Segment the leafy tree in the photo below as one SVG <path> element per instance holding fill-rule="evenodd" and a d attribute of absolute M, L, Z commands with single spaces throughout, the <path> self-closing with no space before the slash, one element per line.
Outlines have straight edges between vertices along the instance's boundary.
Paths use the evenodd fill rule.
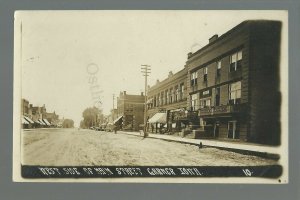
<path fill-rule="evenodd" d="M 89 107 L 84 110 L 82 114 L 83 119 L 80 123 L 80 127 L 83 128 L 88 128 L 92 126 L 97 126 L 102 123 L 103 123 L 104 117 L 102 110 L 99 109 L 95 107 Z"/>
<path fill-rule="evenodd" d="M 62 127 L 65 128 L 74 128 L 74 121 L 71 119 L 65 119 L 62 124 Z"/>

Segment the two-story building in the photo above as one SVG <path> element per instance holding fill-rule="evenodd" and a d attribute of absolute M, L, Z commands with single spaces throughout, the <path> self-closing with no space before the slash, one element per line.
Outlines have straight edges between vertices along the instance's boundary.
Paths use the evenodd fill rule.
<path fill-rule="evenodd" d="M 188 110 L 197 111 L 200 118 L 200 125 L 205 128 L 206 135 L 217 138 L 224 138 L 268 144 L 280 144 L 280 103 L 281 95 L 279 89 L 279 71 L 280 49 L 281 23 L 277 21 L 269 21 L 260 20 L 256 21 L 245 21 L 235 27 L 219 37 L 215 35 L 209 39 L 209 43 L 197 51 L 188 55 L 188 59 L 186 63 L 188 71 L 187 76 L 188 82 L 187 87 L 188 97 L 187 95 Z"/>
<path fill-rule="evenodd" d="M 141 126 L 144 122 L 144 114 L 145 96 L 142 92 L 141 95 L 135 95 L 127 94 L 126 91 L 125 91 L 120 93 L 119 97 L 117 99 L 117 115 L 115 121 L 114 119 L 114 124 L 115 124 L 124 130 L 132 130 L 137 131 L 141 129 Z"/>
<path fill-rule="evenodd" d="M 170 71 L 167 78 L 162 81 L 157 80 L 156 84 L 148 88 L 147 112 L 148 124 L 148 131 L 155 132 L 161 131 L 162 127 L 168 132 L 173 131 L 173 132 L 182 130 L 181 129 L 186 127 L 191 119 L 193 113 L 196 122 L 197 120 L 197 113 L 193 112 L 189 112 L 187 108 L 187 67 L 184 67 L 183 69 L 174 74 Z"/>

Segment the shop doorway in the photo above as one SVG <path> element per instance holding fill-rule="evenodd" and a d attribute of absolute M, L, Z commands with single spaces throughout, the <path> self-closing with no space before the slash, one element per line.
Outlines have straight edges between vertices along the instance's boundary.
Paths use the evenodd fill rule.
<path fill-rule="evenodd" d="M 228 124 L 228 138 L 233 139 L 239 139 L 239 133 L 237 121 L 229 121 Z"/>
<path fill-rule="evenodd" d="M 215 122 L 214 127 L 214 136 L 215 138 L 219 137 L 219 122 Z"/>

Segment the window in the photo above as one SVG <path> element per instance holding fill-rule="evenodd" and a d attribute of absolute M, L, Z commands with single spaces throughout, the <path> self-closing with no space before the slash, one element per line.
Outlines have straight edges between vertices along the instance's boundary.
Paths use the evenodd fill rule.
<path fill-rule="evenodd" d="M 191 75 L 191 86 L 197 85 L 198 72 L 197 74 L 197 72 L 193 72 Z"/>
<path fill-rule="evenodd" d="M 178 100 L 179 93 L 179 89 L 177 85 L 175 88 L 175 94 L 174 101 L 177 102 Z"/>
<path fill-rule="evenodd" d="M 160 94 L 158 94 L 157 97 L 157 106 L 160 106 L 161 104 L 160 98 Z"/>
<path fill-rule="evenodd" d="M 169 103 L 173 103 L 173 89 L 171 87 L 169 95 Z"/>
<path fill-rule="evenodd" d="M 219 106 L 220 104 L 220 87 L 217 87 L 215 91 L 215 106 Z"/>
<path fill-rule="evenodd" d="M 167 89 L 165 92 L 165 104 L 168 104 L 169 102 L 169 91 Z"/>
<path fill-rule="evenodd" d="M 217 76 L 220 76 L 221 74 L 221 69 L 222 65 L 221 60 L 217 62 Z"/>
<path fill-rule="evenodd" d="M 208 68 L 206 67 L 204 67 L 203 70 L 204 77 L 203 78 L 204 82 L 208 81 L 207 80 L 207 78 Z"/>
<path fill-rule="evenodd" d="M 179 96 L 180 100 L 183 100 L 184 96 L 184 83 L 181 83 L 180 88 L 180 98 Z"/>
<path fill-rule="evenodd" d="M 230 58 L 230 72 L 235 71 L 236 71 L 242 67 L 242 51 L 238 51 L 240 52 L 237 52 L 231 55 Z"/>
<path fill-rule="evenodd" d="M 198 100 L 198 94 L 195 94 L 191 95 L 191 107 L 192 111 L 195 111 L 199 109 Z"/>
<path fill-rule="evenodd" d="M 164 92 L 162 92 L 161 95 L 161 105 L 164 105 L 165 104 L 164 99 Z"/>
<path fill-rule="evenodd" d="M 233 83 L 229 85 L 229 104 L 238 104 L 240 103 L 241 95 L 241 81 L 240 81 Z"/>
<path fill-rule="evenodd" d="M 209 95 L 210 93 L 210 91 L 208 90 L 204 91 L 202 93 L 203 97 L 205 95 Z"/>
<path fill-rule="evenodd" d="M 200 108 L 210 107 L 211 105 L 211 99 L 209 98 L 205 99 L 201 99 L 200 102 Z"/>

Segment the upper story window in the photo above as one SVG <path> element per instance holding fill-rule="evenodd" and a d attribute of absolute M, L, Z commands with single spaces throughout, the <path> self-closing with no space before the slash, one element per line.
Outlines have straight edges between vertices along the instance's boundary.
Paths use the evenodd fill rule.
<path fill-rule="evenodd" d="M 222 63 L 220 59 L 217 63 L 217 76 L 220 76 L 221 75 L 221 71 Z"/>
<path fill-rule="evenodd" d="M 207 80 L 208 72 L 208 68 L 206 67 L 204 67 L 203 70 L 204 77 L 203 78 L 204 82 L 208 81 Z"/>
<path fill-rule="evenodd" d="M 209 98 L 205 98 L 207 99 L 200 99 L 200 108 L 210 107 L 211 105 L 211 99 Z"/>
<path fill-rule="evenodd" d="M 178 101 L 179 93 L 179 89 L 177 85 L 175 88 L 175 92 L 174 90 L 175 93 L 174 98 L 174 102 L 177 102 Z"/>
<path fill-rule="evenodd" d="M 168 104 L 169 102 L 169 91 L 167 89 L 165 92 L 165 104 Z"/>
<path fill-rule="evenodd" d="M 164 105 L 165 104 L 164 99 L 164 92 L 162 92 L 161 95 L 161 103 L 160 101 L 161 105 Z"/>
<path fill-rule="evenodd" d="M 229 85 L 229 104 L 239 104 L 241 101 L 241 81 L 239 81 L 234 83 L 233 83 Z"/>
<path fill-rule="evenodd" d="M 179 100 L 182 100 L 184 97 L 184 83 L 181 83 L 180 86 L 180 91 Z"/>
<path fill-rule="evenodd" d="M 168 91 L 170 91 L 169 96 L 169 103 L 173 103 L 173 89 L 172 88 Z"/>
<path fill-rule="evenodd" d="M 193 72 L 191 75 L 191 86 L 197 85 L 198 72 L 197 74 L 197 72 Z"/>
<path fill-rule="evenodd" d="M 236 71 L 242 67 L 242 51 L 238 51 L 240 52 L 237 52 L 231 55 L 230 58 L 230 72 L 235 71 Z"/>
<path fill-rule="evenodd" d="M 191 95 L 191 110 L 194 111 L 198 110 L 199 108 L 198 98 L 198 94 L 195 94 Z"/>

